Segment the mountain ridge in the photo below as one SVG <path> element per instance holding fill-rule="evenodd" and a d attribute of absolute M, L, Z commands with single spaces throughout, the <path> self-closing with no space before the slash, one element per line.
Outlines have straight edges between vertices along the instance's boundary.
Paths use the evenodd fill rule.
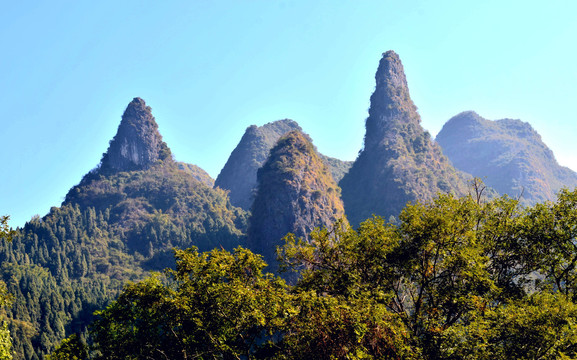
<path fill-rule="evenodd" d="M 227 190 L 232 204 L 247 210 L 251 208 L 257 188 L 257 171 L 265 164 L 270 152 L 280 138 L 292 131 L 303 131 L 296 121 L 287 119 L 270 122 L 261 126 L 252 125 L 247 128 L 238 144 L 232 152 L 216 180 L 214 186 Z M 351 167 L 352 162 L 344 161 L 318 153 L 319 155 L 328 166 L 334 179 L 338 182 Z"/>
<path fill-rule="evenodd" d="M 408 201 L 429 201 L 439 193 L 466 194 L 466 176 L 456 170 L 442 152 L 440 147 L 421 126 L 420 115 L 411 99 L 403 66 L 398 55 L 390 50 L 382 55 L 375 77 L 376 87 L 372 95 L 363 148 L 349 170 L 350 163 L 319 154 L 312 141 L 295 121 L 286 119 L 248 128 L 238 146 L 245 154 L 231 156 L 225 167 L 232 169 L 229 174 L 223 169 L 215 181 L 197 165 L 176 162 L 161 135 L 151 109 L 141 98 L 134 98 L 123 113 L 117 132 L 97 167 L 85 175 L 79 183 L 70 189 L 61 205 L 51 208 L 47 216 L 34 218 L 17 231 L 12 242 L 0 242 L 1 275 L 11 293 L 15 294 L 13 307 L 5 309 L 13 336 L 16 359 L 45 359 L 59 340 L 74 332 L 87 337 L 86 325 L 92 318 L 93 311 L 104 308 L 127 281 L 138 281 L 150 270 L 157 270 L 173 265 L 172 248 L 198 247 L 203 250 L 249 246 L 274 265 L 276 248 L 288 231 L 306 240 L 312 228 L 327 226 L 346 215 L 354 226 L 375 214 L 385 217 L 397 215 Z M 522 121 L 507 119 L 491 124 L 492 134 L 501 134 L 501 140 L 512 141 L 524 135 L 527 144 L 535 136 L 533 129 Z M 453 134 L 462 139 L 485 128 L 485 120 L 476 114 L 462 113 L 468 127 Z M 242 198 L 252 213 L 234 205 L 232 197 L 239 192 L 222 184 L 226 177 L 233 184 L 245 181 Z M 535 153 L 531 148 L 521 148 L 515 153 L 506 153 L 492 146 L 500 161 L 522 159 Z M 554 160 L 553 153 L 542 143 L 541 149 L 550 163 Z M 504 124 L 508 130 L 504 135 L 496 124 Z M 520 164 L 515 170 L 525 170 L 529 165 Z"/>

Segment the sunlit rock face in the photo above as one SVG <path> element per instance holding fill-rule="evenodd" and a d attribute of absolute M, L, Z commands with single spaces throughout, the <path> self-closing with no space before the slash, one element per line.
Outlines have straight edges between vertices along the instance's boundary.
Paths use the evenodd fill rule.
<path fill-rule="evenodd" d="M 158 130 L 158 126 L 151 112 L 151 108 L 140 98 L 134 98 L 127 107 L 124 113 L 116 135 L 111 142 L 107 151 L 102 158 L 101 169 L 103 172 L 126 171 L 139 170 L 146 169 L 158 161 L 172 158 L 170 151 Z"/>
<path fill-rule="evenodd" d="M 254 251 L 262 254 L 269 264 L 274 264 L 276 260 L 276 247 L 283 244 L 282 238 L 288 233 L 292 233 L 306 241 L 312 229 L 325 227 L 331 228 L 335 221 L 344 217 L 344 210 L 340 195 L 340 191 L 333 178 L 327 165 L 320 156 L 311 142 L 309 137 L 297 130 L 289 133 L 280 139 L 271 151 L 269 157 L 265 163 L 258 171 L 258 186 L 256 196 L 252 208 L 252 215 L 249 221 L 248 238 L 249 247 Z"/>

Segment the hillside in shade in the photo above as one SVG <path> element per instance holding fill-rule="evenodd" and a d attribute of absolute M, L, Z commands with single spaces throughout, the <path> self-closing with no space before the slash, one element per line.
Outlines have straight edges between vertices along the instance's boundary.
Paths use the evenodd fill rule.
<path fill-rule="evenodd" d="M 285 119 L 268 123 L 260 127 L 253 125 L 247 128 L 239 143 L 232 152 L 228 160 L 215 181 L 215 186 L 229 191 L 230 202 L 234 205 L 249 211 L 253 203 L 257 184 L 257 172 L 263 165 L 267 159 L 272 148 L 281 137 L 291 131 L 303 131 L 296 121 Z M 353 162 L 344 161 L 331 157 L 320 155 L 323 160 L 328 166 L 333 176 L 337 182 L 341 179 L 351 166 Z"/>
<path fill-rule="evenodd" d="M 349 221 L 355 225 L 374 214 L 386 217 L 397 216 L 407 202 L 418 200 L 430 200 L 439 193 L 453 193 L 460 196 L 466 192 L 466 181 L 452 166 L 439 147 L 420 125 L 420 117 L 414 104 L 411 99 L 402 63 L 398 55 L 391 50 L 382 55 L 376 74 L 376 88 L 370 99 L 369 116 L 366 121 L 366 133 L 364 141 L 364 147 L 350 170 L 339 183 L 342 189 L 342 196 Z"/>
<path fill-rule="evenodd" d="M 519 197 L 526 205 L 555 199 L 555 194 L 563 187 L 574 188 L 577 184 L 577 174 L 571 170 L 558 164 L 553 153 L 541 139 L 540 135 L 527 123 L 519 120 L 507 119 L 493 121 L 485 119 L 474 112 L 468 111 L 459 114 L 450 119 L 443 127 L 436 139 L 443 149 L 444 153 L 458 169 L 469 173 L 484 180 L 484 182 L 502 194 L 507 194 L 512 197 Z"/>
<path fill-rule="evenodd" d="M 306 239 L 311 231 L 317 227 L 328 227 L 336 220 L 343 217 L 344 210 L 340 195 L 340 190 L 333 179 L 328 167 L 321 158 L 307 136 L 299 131 L 292 131 L 280 139 L 271 151 L 270 156 L 258 173 L 258 188 L 249 223 L 248 234 L 249 245 L 252 250 L 263 255 L 268 263 L 275 263 L 275 256 L 276 246 L 283 244 L 281 239 L 289 232 Z"/>

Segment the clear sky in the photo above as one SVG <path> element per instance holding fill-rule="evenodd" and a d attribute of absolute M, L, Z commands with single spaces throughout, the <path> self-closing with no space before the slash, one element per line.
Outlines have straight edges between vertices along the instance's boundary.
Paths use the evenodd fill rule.
<path fill-rule="evenodd" d="M 353 161 L 362 145 L 369 98 L 374 88 L 374 75 L 382 53 L 391 49 L 401 55 L 413 100 L 419 109 L 423 126 L 435 136 L 447 120 L 462 111 L 474 110 L 487 119 L 516 118 L 527 121 L 539 132 L 561 164 L 577 170 L 576 136 L 577 70 L 577 0 L 519 1 L 495 0 L 472 1 L 334 0 L 306 1 L 283 0 L 91 1 L 2 1 L 0 8 L 0 129 L 3 148 L 0 175 L 0 215 L 11 215 L 11 226 L 21 226 L 34 215 L 44 216 L 52 206 L 59 206 L 70 188 L 98 164 L 117 128 L 124 110 L 133 97 L 141 97 L 151 106 L 161 133 L 177 160 L 197 164 L 215 178 L 247 127 L 285 118 L 296 120 L 323 154 Z"/>

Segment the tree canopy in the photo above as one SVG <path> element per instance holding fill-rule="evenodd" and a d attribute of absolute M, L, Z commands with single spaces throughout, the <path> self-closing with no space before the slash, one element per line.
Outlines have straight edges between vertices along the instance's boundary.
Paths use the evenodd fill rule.
<path fill-rule="evenodd" d="M 128 285 L 114 303 L 100 312 L 92 326 L 92 358 L 121 359 L 215 359 L 506 359 L 567 359 L 577 357 L 577 253 L 575 247 L 577 231 L 577 193 L 565 190 L 559 193 L 557 201 L 526 208 L 519 207 L 517 200 L 505 197 L 483 202 L 479 193 L 460 198 L 444 194 L 430 202 L 409 204 L 394 223 L 375 217 L 364 222 L 356 229 L 339 220 L 332 227 L 314 230 L 306 242 L 289 234 L 278 251 L 283 270 L 297 274 L 285 277 L 295 279 L 289 286 L 278 276 L 264 272 L 266 266 L 261 257 L 239 247 L 232 253 L 221 249 L 203 253 L 193 249 L 176 251 L 177 267 L 138 283 Z"/>

